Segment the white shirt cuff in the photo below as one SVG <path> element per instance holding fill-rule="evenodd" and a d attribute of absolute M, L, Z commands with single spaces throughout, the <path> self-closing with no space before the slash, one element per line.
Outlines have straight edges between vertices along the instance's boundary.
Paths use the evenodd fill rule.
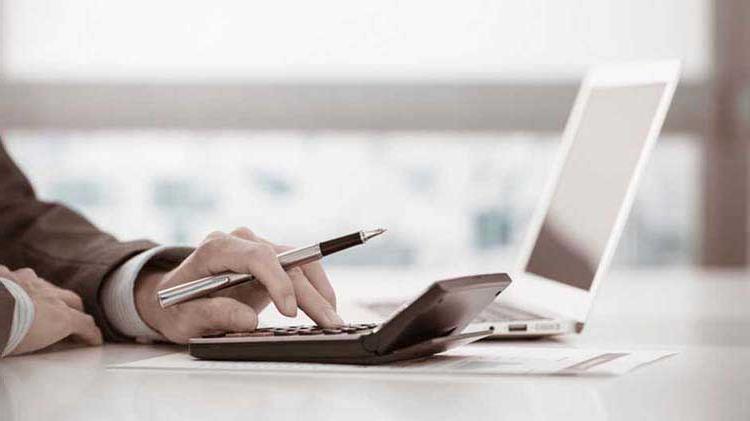
<path fill-rule="evenodd" d="M 135 302 L 134 291 L 136 279 L 145 265 L 155 259 L 163 259 L 172 262 L 175 266 L 192 252 L 192 248 L 180 247 L 159 246 L 143 252 L 131 258 L 108 276 L 102 288 L 100 298 L 106 316 L 111 325 L 123 335 L 134 338 L 140 342 L 167 341 L 164 337 L 145 323 L 138 313 Z"/>
<path fill-rule="evenodd" d="M 4 278 L 0 278 L 0 283 L 2 283 L 15 300 L 11 330 L 5 349 L 0 354 L 1 358 L 13 352 L 26 335 L 32 326 L 35 315 L 35 307 L 33 301 L 23 288 L 14 282 Z"/>

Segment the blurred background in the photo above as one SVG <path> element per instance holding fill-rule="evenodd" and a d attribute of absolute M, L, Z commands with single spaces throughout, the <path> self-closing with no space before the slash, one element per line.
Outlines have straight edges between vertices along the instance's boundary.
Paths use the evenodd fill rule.
<path fill-rule="evenodd" d="M 150 238 L 163 243 L 194 244 L 209 232 L 244 225 L 277 242 L 300 245 L 362 228 L 385 226 L 390 234 L 365 248 L 334 256 L 330 265 L 412 268 L 461 265 L 479 270 L 498 270 L 513 264 L 530 215 L 550 172 L 564 124 L 585 69 L 600 63 L 671 58 L 683 60 L 683 76 L 659 143 L 646 171 L 615 260 L 616 266 L 747 267 L 749 258 L 750 150 L 750 8 L 744 0 L 598 0 L 464 1 L 460 2 L 396 1 L 246 2 L 226 0 L 100 1 L 0 0 L 0 128 L 8 148 L 45 199 L 66 202 L 121 239 Z"/>

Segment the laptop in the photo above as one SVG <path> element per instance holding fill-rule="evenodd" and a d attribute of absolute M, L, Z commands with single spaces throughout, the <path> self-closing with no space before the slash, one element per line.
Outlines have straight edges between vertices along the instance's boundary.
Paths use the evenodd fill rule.
<path fill-rule="evenodd" d="M 514 283 L 468 325 L 467 330 L 493 329 L 493 337 L 537 337 L 581 332 L 592 307 L 596 291 L 605 277 L 634 199 L 638 182 L 664 122 L 679 76 L 679 61 L 604 66 L 596 68 L 587 74 L 581 86 L 567 123 L 553 174 L 532 219 L 515 271 L 510 272 Z M 385 318 L 399 307 L 400 303 L 383 301 L 362 304 L 371 312 Z"/>

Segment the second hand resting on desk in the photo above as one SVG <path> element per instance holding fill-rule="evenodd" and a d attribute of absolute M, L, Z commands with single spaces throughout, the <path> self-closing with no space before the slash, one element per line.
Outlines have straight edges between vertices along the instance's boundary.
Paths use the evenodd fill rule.
<path fill-rule="evenodd" d="M 224 289 L 255 280 L 254 276 L 249 274 L 225 273 L 220 275 L 203 278 L 158 291 L 157 295 L 160 305 L 164 308 L 205 296 Z M 278 255 L 279 263 L 286 270 L 321 259 L 325 256 L 362 244 L 386 231 L 385 229 L 380 228 L 374 230 L 357 232 L 344 236 L 288 251 Z"/>

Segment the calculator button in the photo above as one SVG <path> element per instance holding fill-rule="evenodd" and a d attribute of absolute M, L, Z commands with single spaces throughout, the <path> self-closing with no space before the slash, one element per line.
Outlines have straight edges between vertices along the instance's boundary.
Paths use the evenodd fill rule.
<path fill-rule="evenodd" d="M 319 335 L 323 334 L 323 330 L 321 329 L 307 329 L 303 330 L 300 330 L 298 334 L 301 335 Z"/>
<path fill-rule="evenodd" d="M 342 329 L 334 328 L 325 328 L 327 329 L 323 329 L 323 333 L 326 334 L 338 334 L 343 333 L 343 331 Z"/>
<path fill-rule="evenodd" d="M 251 332 L 234 332 L 228 333 L 224 336 L 229 337 L 258 337 L 273 336 L 273 333 L 269 331 L 253 331 Z"/>

